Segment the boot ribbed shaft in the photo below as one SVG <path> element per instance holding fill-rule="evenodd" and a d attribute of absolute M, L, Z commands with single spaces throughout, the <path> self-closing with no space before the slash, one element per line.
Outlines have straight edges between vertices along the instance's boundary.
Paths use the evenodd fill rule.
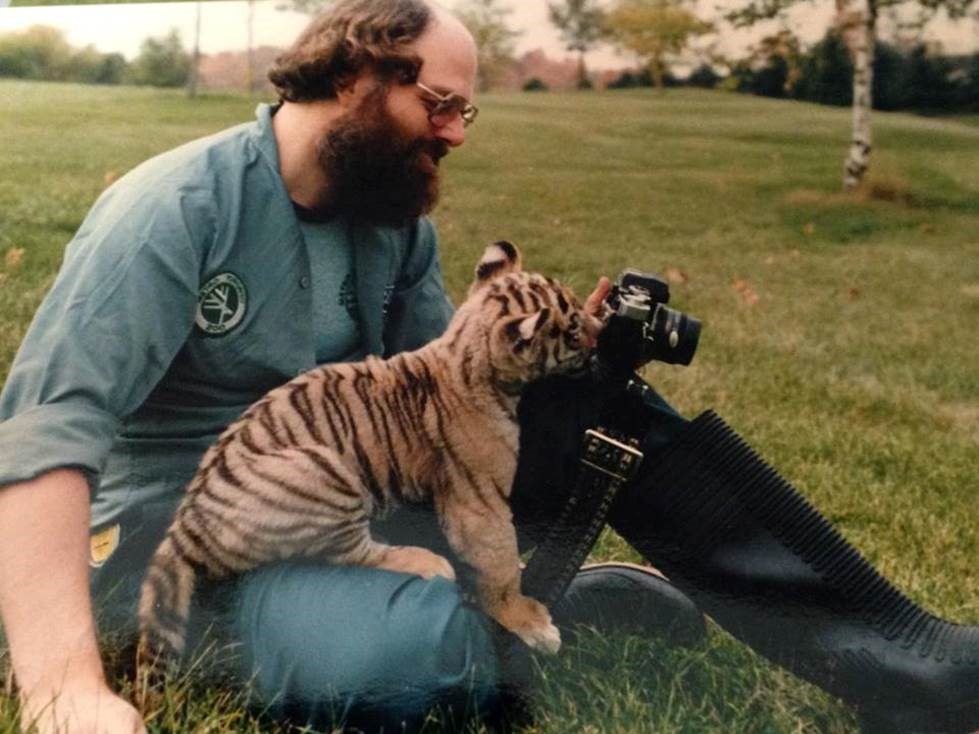
<path fill-rule="evenodd" d="M 718 415 L 709 410 L 691 422 L 671 445 L 649 462 L 643 486 L 657 494 L 656 505 L 669 511 L 670 531 L 678 541 L 672 551 L 691 561 L 708 557 L 729 532 L 736 533 L 747 521 L 764 529 L 815 572 L 835 593 L 823 600 L 831 612 L 859 618 L 883 637 L 920 656 L 974 665 L 979 663 L 979 629 L 950 624 L 922 610 L 882 577 L 794 488 L 760 458 Z"/>

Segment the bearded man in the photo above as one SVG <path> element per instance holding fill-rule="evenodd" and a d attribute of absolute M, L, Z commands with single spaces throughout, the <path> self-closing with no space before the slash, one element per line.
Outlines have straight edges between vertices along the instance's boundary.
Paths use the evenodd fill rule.
<path fill-rule="evenodd" d="M 473 39 L 457 21 L 421 0 L 339 0 L 315 20 L 270 72 L 281 103 L 259 106 L 256 121 L 163 154 L 135 169 L 102 194 L 68 248 L 62 270 L 28 332 L 0 398 L 0 608 L 27 721 L 42 733 L 145 732 L 138 713 L 108 688 L 97 647 L 91 592 L 101 600 L 104 630 L 132 630 L 140 579 L 202 454 L 224 428 L 266 391 L 321 363 L 413 350 L 442 333 L 451 313 L 439 269 L 434 228 L 424 216 L 437 201 L 440 158 L 461 143 L 477 112 L 470 101 L 476 67 Z M 632 400 L 606 396 L 603 385 L 579 380 L 530 389 L 521 400 L 522 447 L 514 494 L 516 521 L 545 528 L 555 513 L 526 499 L 560 504 L 558 493 L 518 490 L 569 487 L 582 434 L 601 415 L 628 416 L 642 439 L 643 473 L 616 496 L 608 522 L 644 556 L 658 564 L 719 623 L 762 654 L 857 706 L 869 731 L 970 731 L 979 726 L 979 628 L 954 626 L 927 613 L 887 584 L 806 502 L 709 414 L 688 423 L 648 388 Z M 291 563 L 269 567 L 200 596 L 196 619 L 233 643 L 239 672 L 253 682 L 263 707 L 273 715 L 325 727 L 345 719 L 399 730 L 439 702 L 477 709 L 493 704 L 502 674 L 493 629 L 452 582 L 377 570 Z M 702 619 L 688 598 L 653 574 L 620 567 L 581 572 L 555 612 L 555 621 L 627 622 L 638 633 L 669 623 L 702 632 Z M 429 517 L 398 513 L 380 531 L 388 541 L 418 543 Z M 609 284 L 603 279 L 587 303 L 599 308 Z"/>
<path fill-rule="evenodd" d="M 202 454 L 223 429 L 266 391 L 317 365 L 415 349 L 442 333 L 451 315 L 439 268 L 435 232 L 426 215 L 438 197 L 440 159 L 462 143 L 477 110 L 470 102 L 477 63 L 473 39 L 457 20 L 422 0 L 341 0 L 313 22 L 269 72 L 281 101 L 257 107 L 257 120 L 165 153 L 137 167 L 103 193 L 68 247 L 62 269 L 19 351 L 0 401 L 0 604 L 27 723 L 35 721 L 41 733 L 145 731 L 138 713 L 108 688 L 97 645 L 93 595 L 102 631 L 131 633 L 140 579 Z M 239 664 L 273 714 L 327 726 L 352 714 L 394 725 L 419 718 L 436 702 L 484 703 L 493 698 L 498 669 L 489 622 L 448 582 L 366 569 L 291 564 L 264 569 L 203 603 L 198 617 L 237 644 Z M 613 584 L 635 588 L 658 584 L 656 577 L 625 578 L 619 568 Z M 601 586 L 592 572 L 586 586 Z"/>

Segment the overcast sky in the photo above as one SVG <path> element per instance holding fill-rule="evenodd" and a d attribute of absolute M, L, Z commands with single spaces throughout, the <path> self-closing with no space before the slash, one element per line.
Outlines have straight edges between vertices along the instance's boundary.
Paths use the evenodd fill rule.
<path fill-rule="evenodd" d="M 64 28 L 69 42 L 75 46 L 93 45 L 102 52 L 120 52 L 130 59 L 136 56 L 144 38 L 164 35 L 172 27 L 178 28 L 186 48 L 193 44 L 197 2 L 171 2 L 98 5 L 74 5 L 31 7 L 0 7 L 0 32 L 20 30 L 36 23 Z M 203 53 L 245 49 L 247 45 L 247 3 L 239 0 L 212 0 L 202 3 L 201 44 Z M 542 47 L 551 56 L 558 58 L 566 54 L 553 26 L 547 20 L 547 0 L 504 0 L 503 5 L 510 7 L 509 26 L 523 32 L 517 42 L 517 53 Z M 307 15 L 277 9 L 283 0 L 257 0 L 253 26 L 255 45 L 286 46 L 309 19 Z M 940 40 L 947 51 L 955 53 L 969 52 L 979 47 L 979 24 L 973 22 L 936 24 L 929 34 L 932 39 Z M 802 3 L 793 29 L 811 43 L 825 32 L 833 2 Z M 591 68 L 613 68 L 631 65 L 632 59 L 605 48 L 590 52 L 587 58 Z M 736 56 L 751 40 L 749 34 L 726 31 L 720 38 L 720 51 Z M 706 18 L 718 0 L 701 0 L 702 13 Z M 454 0 L 447 0 L 444 5 L 451 7 Z"/>

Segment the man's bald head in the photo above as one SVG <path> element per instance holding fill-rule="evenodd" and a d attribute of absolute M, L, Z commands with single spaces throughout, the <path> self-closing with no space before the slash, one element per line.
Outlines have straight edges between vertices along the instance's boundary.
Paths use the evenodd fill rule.
<path fill-rule="evenodd" d="M 318 15 L 304 30 L 289 50 L 278 57 L 268 73 L 282 100 L 295 102 L 331 99 L 364 72 L 369 71 L 382 81 L 406 84 L 417 81 L 422 61 L 413 48 L 417 41 L 437 26 L 440 33 L 457 44 L 468 44 L 475 59 L 475 45 L 466 27 L 444 8 L 428 0 L 338 0 Z"/>

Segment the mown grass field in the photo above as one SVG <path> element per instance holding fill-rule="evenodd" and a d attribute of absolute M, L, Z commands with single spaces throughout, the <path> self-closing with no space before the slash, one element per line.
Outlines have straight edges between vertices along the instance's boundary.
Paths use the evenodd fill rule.
<path fill-rule="evenodd" d="M 704 330 L 698 355 L 690 368 L 653 365 L 645 374 L 685 414 L 713 407 L 809 497 L 885 574 L 917 601 L 957 621 L 979 623 L 978 525 L 975 520 L 979 470 L 979 133 L 974 119 L 960 121 L 877 113 L 871 196 L 846 197 L 838 193 L 850 119 L 848 110 L 709 92 L 672 90 L 668 93 L 632 92 L 490 96 L 480 100 L 481 114 L 465 146 L 447 158 L 444 200 L 437 213 L 445 277 L 456 299 L 463 293 L 476 258 L 486 243 L 503 237 L 522 245 L 528 266 L 565 279 L 584 294 L 600 276 L 631 266 L 671 275 L 674 306 L 702 318 Z M 53 276 L 65 245 L 106 183 L 156 152 L 251 118 L 256 99 L 233 97 L 186 98 L 177 92 L 0 81 L 0 380 Z M 767 664 L 715 628 L 707 642 L 693 650 L 676 650 L 661 641 L 583 637 L 554 660 L 540 660 L 536 732 L 849 732 L 857 725 L 844 706 Z M 151 723 L 155 731 L 257 732 L 261 727 L 221 691 L 174 692 L 172 704 Z M 638 560 L 621 540 L 607 535 L 596 551 L 596 558 Z M 0 700 L 0 731 L 13 730 L 14 706 L 9 697 Z"/>

